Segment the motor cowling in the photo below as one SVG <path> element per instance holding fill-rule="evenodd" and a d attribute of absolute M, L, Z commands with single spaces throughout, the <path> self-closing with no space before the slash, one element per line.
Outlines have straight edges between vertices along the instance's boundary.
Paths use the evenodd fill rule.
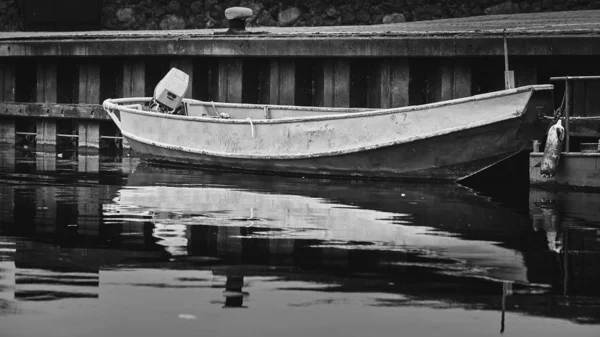
<path fill-rule="evenodd" d="M 172 68 L 158 84 L 155 88 L 152 103 L 150 108 L 154 111 L 158 111 L 171 114 L 176 113 L 181 109 L 183 99 L 187 91 L 189 84 L 189 75 L 182 71 L 176 68 Z"/>

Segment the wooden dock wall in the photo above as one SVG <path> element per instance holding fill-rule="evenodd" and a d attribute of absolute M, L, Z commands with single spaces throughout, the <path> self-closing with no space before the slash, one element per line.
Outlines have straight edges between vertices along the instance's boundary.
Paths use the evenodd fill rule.
<path fill-rule="evenodd" d="M 480 34 L 473 28 L 466 33 L 388 32 L 385 26 L 348 32 L 290 31 L 240 36 L 218 35 L 204 31 L 150 32 L 40 33 L 18 33 L 0 37 L 0 143 L 14 144 L 20 136 L 35 137 L 37 145 L 52 146 L 70 139 L 80 147 L 95 149 L 99 147 L 103 139 L 111 141 L 120 135 L 99 104 L 106 98 L 140 96 L 151 96 L 155 86 L 172 66 L 187 72 L 191 78 L 188 96 L 201 100 L 269 104 L 290 104 L 310 106 L 361 107 L 384 108 L 429 103 L 504 89 L 503 36 L 496 30 L 489 34 Z M 515 72 L 516 86 L 549 82 L 550 76 L 600 74 L 600 32 L 576 34 L 558 31 L 548 35 L 535 31 L 530 34 L 515 34 L 507 38 L 511 71 Z M 560 103 L 562 87 L 558 82 L 555 99 Z"/>

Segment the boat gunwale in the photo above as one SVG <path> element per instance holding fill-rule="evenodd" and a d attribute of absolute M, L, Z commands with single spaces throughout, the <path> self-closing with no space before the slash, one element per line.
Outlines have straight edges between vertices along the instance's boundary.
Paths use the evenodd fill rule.
<path fill-rule="evenodd" d="M 351 112 L 314 116 L 288 117 L 272 119 L 250 119 L 249 117 L 244 119 L 233 119 L 215 118 L 215 116 L 193 116 L 175 115 L 130 108 L 119 104 L 148 102 L 153 98 L 147 97 L 120 98 L 114 99 L 109 98 L 104 101 L 102 105 L 105 110 L 113 109 L 130 113 L 161 118 L 213 123 L 236 124 L 248 124 L 250 122 L 256 124 L 280 124 L 289 123 L 312 122 L 375 116 L 400 113 L 423 110 L 487 99 L 506 96 L 528 91 L 532 92 L 536 91 L 553 90 L 554 86 L 550 84 L 542 85 L 531 85 L 510 89 L 497 91 L 444 101 L 418 105 L 383 109 L 361 110 L 357 112 Z M 306 107 L 283 105 L 270 105 L 231 103 L 215 102 L 215 106 L 237 108 L 271 108 L 289 110 L 297 110 L 302 111 L 306 110 L 319 111 L 348 111 L 349 108 Z M 203 105 L 210 104 L 207 102 L 191 99 L 183 99 L 187 102 L 199 103 Z M 524 108 L 521 113 L 525 111 Z"/>

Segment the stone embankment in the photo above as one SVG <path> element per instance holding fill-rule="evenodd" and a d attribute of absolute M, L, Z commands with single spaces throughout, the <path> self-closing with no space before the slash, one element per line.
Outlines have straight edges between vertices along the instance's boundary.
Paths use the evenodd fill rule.
<path fill-rule="evenodd" d="M 247 22 L 247 26 L 278 26 L 285 27 L 367 25 L 486 15 L 594 9 L 600 8 L 600 0 L 461 0 L 366 0 L 362 1 L 348 0 L 267 0 L 260 1 L 220 0 L 104 0 L 101 14 L 102 28 L 106 30 L 156 30 L 222 28 L 227 27 L 228 23 L 224 15 L 225 8 L 236 6 L 250 7 L 254 14 Z M 18 31 L 23 29 L 23 21 L 19 6 L 28 0 L 1 0 L 0 5 L 0 30 L 9 31 Z"/>

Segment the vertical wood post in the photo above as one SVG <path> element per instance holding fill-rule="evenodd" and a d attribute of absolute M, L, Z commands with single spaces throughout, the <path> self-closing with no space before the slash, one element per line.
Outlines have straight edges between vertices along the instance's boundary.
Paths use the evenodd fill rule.
<path fill-rule="evenodd" d="M 345 59 L 338 59 L 336 60 L 326 60 L 323 62 L 322 85 L 322 94 L 321 105 L 331 107 L 350 107 L 350 61 Z"/>
<path fill-rule="evenodd" d="M 37 67 L 37 77 L 36 100 L 37 102 L 48 103 L 56 103 L 57 99 L 57 65 L 52 63 L 39 63 Z M 41 119 L 38 119 L 36 125 L 36 146 L 48 146 L 49 149 L 56 145 L 56 121 L 52 119 L 45 118 Z"/>
<path fill-rule="evenodd" d="M 99 155 L 97 154 L 83 153 L 79 153 L 77 157 L 78 163 L 78 172 L 99 173 Z"/>
<path fill-rule="evenodd" d="M 370 99 L 369 106 L 375 108 L 386 108 L 401 107 L 409 105 L 409 91 L 410 73 L 408 59 L 399 59 L 385 59 L 380 62 L 374 77 L 375 81 L 372 85 L 374 92 L 372 92 L 372 99 Z"/>
<path fill-rule="evenodd" d="M 269 101 L 271 104 L 290 105 L 295 104 L 295 61 L 286 59 L 274 59 L 270 61 L 269 97 Z"/>
<path fill-rule="evenodd" d="M 81 235 L 92 236 L 97 237 L 101 226 L 100 223 L 100 217 L 102 213 L 100 199 L 100 193 L 97 188 L 91 189 L 84 187 L 76 187 L 74 193 L 77 199 L 77 214 L 78 233 Z"/>
<path fill-rule="evenodd" d="M 235 103 L 242 103 L 242 90 L 243 68 L 243 60 L 236 58 L 221 58 L 218 63 L 218 100 L 222 102 Z"/>
<path fill-rule="evenodd" d="M 192 98 L 193 86 L 193 63 L 192 59 L 188 58 L 181 58 L 183 59 L 178 59 L 170 61 L 170 66 L 178 69 L 186 73 L 189 77 L 189 81 L 188 88 L 184 97 L 187 98 Z"/>
<path fill-rule="evenodd" d="M 80 103 L 100 104 L 100 64 L 85 63 L 80 65 L 79 70 L 78 101 Z M 99 149 L 99 144 L 100 133 L 99 130 L 99 122 L 95 120 L 80 120 L 78 127 L 78 147 Z"/>
<path fill-rule="evenodd" d="M 565 112 L 564 110 L 565 123 L 564 127 L 565 131 L 565 148 L 564 152 L 570 152 L 570 129 L 569 120 L 571 113 L 571 87 L 570 82 L 567 78 L 565 81 Z"/>
<path fill-rule="evenodd" d="M 121 80 L 118 84 L 117 93 L 121 97 L 145 97 L 145 63 L 142 61 L 133 61 L 127 60 L 123 62 L 122 76 Z M 131 147 L 124 138 L 121 145 L 125 151 Z"/>
<path fill-rule="evenodd" d="M 56 146 L 49 146 L 43 149 L 45 151 L 36 153 L 36 170 L 42 172 L 51 172 L 56 171 Z"/>
<path fill-rule="evenodd" d="M 445 60 L 441 62 L 434 87 L 434 94 L 433 101 L 442 101 L 459 98 L 466 97 L 471 95 L 471 67 L 467 62 L 459 60 Z"/>
<path fill-rule="evenodd" d="M 4 63 L 6 64 L 0 64 L 0 101 L 7 102 L 15 102 L 15 84 L 16 86 L 15 68 L 15 64 Z M 7 144 L 14 144 L 15 142 L 16 131 L 15 120 L 4 116 L 0 121 L 0 144 L 4 143 Z"/>
<path fill-rule="evenodd" d="M 122 80 L 118 88 L 117 93 L 122 97 L 143 97 L 145 94 L 145 63 L 141 61 L 130 61 L 128 60 L 123 63 Z"/>
<path fill-rule="evenodd" d="M 52 103 L 57 103 L 57 65 L 52 63 L 39 63 L 37 66 L 37 81 L 36 100 L 37 102 Z"/>

